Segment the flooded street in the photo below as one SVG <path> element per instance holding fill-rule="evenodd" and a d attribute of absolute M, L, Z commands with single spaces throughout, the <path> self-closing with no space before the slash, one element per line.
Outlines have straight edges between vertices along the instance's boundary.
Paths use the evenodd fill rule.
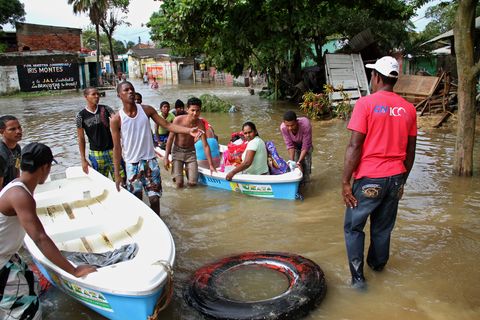
<path fill-rule="evenodd" d="M 248 251 L 283 251 L 302 255 L 318 263 L 326 274 L 328 289 L 325 301 L 305 319 L 408 319 L 412 320 L 465 319 L 480 319 L 480 313 L 480 172 L 480 143 L 476 140 L 474 178 L 459 178 L 452 175 L 455 132 L 420 128 L 415 163 L 406 186 L 404 196 L 400 203 L 396 226 L 392 236 L 391 255 L 386 269 L 381 273 L 374 273 L 365 268 L 369 288 L 366 293 L 359 293 L 350 288 L 350 275 L 347 264 L 343 234 L 344 206 L 340 194 L 343 157 L 349 136 L 345 121 L 334 120 L 322 122 L 312 122 L 314 150 L 312 180 L 304 192 L 305 201 L 292 201 L 261 199 L 230 192 L 200 187 L 192 189 L 175 190 L 169 174 L 162 171 L 164 192 L 161 201 L 161 217 L 170 228 L 176 244 L 175 289 L 172 303 L 161 315 L 161 319 L 203 319 L 183 301 L 183 292 L 194 270 L 205 264 L 226 256 Z M 157 110 L 161 101 L 168 100 L 172 106 L 178 97 L 186 103 L 187 97 L 210 93 L 230 101 L 239 108 L 239 112 L 230 114 L 201 114 L 213 125 L 221 143 L 227 144 L 231 132 L 240 130 L 243 122 L 249 120 L 255 123 L 263 140 L 274 140 L 280 155 L 285 156 L 286 152 L 279 128 L 283 114 L 288 109 L 298 110 L 295 105 L 284 103 L 273 103 L 248 94 L 245 88 L 203 84 L 163 85 L 156 91 L 135 81 L 136 88 L 143 96 L 143 103 L 153 105 Z M 60 172 L 69 166 L 80 164 L 75 125 L 75 114 L 85 105 L 82 93 L 72 93 L 62 96 L 25 98 L 0 98 L 0 114 L 11 114 L 19 118 L 24 130 L 22 146 L 31 141 L 40 141 L 50 145 L 59 164 L 53 167 L 53 172 Z M 103 319 L 102 317 L 55 289 L 51 289 L 42 299 L 44 319 Z M 121 104 L 114 91 L 107 91 L 101 102 L 118 109 Z M 268 293 L 272 287 L 258 282 L 258 289 Z M 266 294 L 254 294 L 262 298 Z"/>

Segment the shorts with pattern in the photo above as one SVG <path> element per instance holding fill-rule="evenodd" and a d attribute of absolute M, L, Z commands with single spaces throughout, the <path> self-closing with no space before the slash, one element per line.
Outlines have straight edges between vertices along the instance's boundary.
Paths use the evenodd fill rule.
<path fill-rule="evenodd" d="M 5 320 L 16 320 L 20 319 L 33 320 L 37 320 L 42 318 L 39 300 L 35 292 L 35 280 L 33 272 L 29 270 L 27 266 L 16 253 L 0 271 L 0 319 Z"/>
<path fill-rule="evenodd" d="M 156 196 L 161 197 L 162 195 L 162 186 L 161 181 L 160 170 L 156 158 L 148 160 L 141 160 L 137 163 L 126 163 L 127 185 L 127 190 L 134 194 L 138 194 L 142 192 L 144 188 L 148 197 L 152 197 Z"/>
<path fill-rule="evenodd" d="M 88 155 L 92 168 L 94 169 L 103 175 L 109 178 L 109 173 L 113 179 L 114 175 L 113 152 L 113 150 L 97 151 L 93 150 L 89 150 L 89 155 Z M 123 169 L 123 163 L 120 169 L 120 174 L 122 178 L 125 177 L 125 173 Z"/>
<path fill-rule="evenodd" d="M 178 183 L 178 180 L 183 181 L 183 171 L 185 165 L 185 169 L 189 184 L 196 184 L 198 179 L 198 166 L 195 149 L 184 148 L 174 145 L 172 149 L 172 173 L 174 181 Z"/>

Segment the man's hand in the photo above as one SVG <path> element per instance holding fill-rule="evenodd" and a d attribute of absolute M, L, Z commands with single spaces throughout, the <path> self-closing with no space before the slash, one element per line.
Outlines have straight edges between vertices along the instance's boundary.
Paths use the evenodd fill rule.
<path fill-rule="evenodd" d="M 81 162 L 83 172 L 86 174 L 90 173 L 89 172 L 88 166 L 89 168 L 89 163 L 84 159 L 82 159 L 82 164 Z"/>
<path fill-rule="evenodd" d="M 169 171 L 171 166 L 171 162 L 168 158 L 170 157 L 165 157 L 164 160 L 164 168 L 168 171 Z"/>
<path fill-rule="evenodd" d="M 78 278 L 78 277 L 82 277 L 90 273 L 98 271 L 96 270 L 98 269 L 94 266 L 88 265 L 81 265 L 76 267 L 74 272 L 73 275 Z"/>
<path fill-rule="evenodd" d="M 195 127 L 190 129 L 190 135 L 196 139 L 197 141 L 198 139 L 203 133 L 204 135 L 204 131 L 199 129 L 197 128 L 199 127 Z"/>
<path fill-rule="evenodd" d="M 352 192 L 352 188 L 350 183 L 343 183 L 342 192 L 343 199 L 345 203 L 346 206 L 352 208 L 356 207 L 358 203 L 357 199 L 353 196 Z"/>
<path fill-rule="evenodd" d="M 210 165 L 210 174 L 214 173 L 212 172 L 217 172 L 216 168 L 212 165 Z"/>
<path fill-rule="evenodd" d="M 298 168 L 299 168 L 301 172 L 302 171 L 303 173 L 303 168 L 301 162 L 299 161 L 300 162 L 296 162 L 297 169 Z"/>
<path fill-rule="evenodd" d="M 227 172 L 226 179 L 226 180 L 231 181 L 234 175 L 235 175 L 231 170 L 228 174 Z"/>
<path fill-rule="evenodd" d="M 117 190 L 118 191 L 122 190 L 121 189 L 122 183 L 123 185 L 123 180 L 120 175 L 119 173 L 115 173 L 114 176 L 115 174 L 115 182 Z"/>

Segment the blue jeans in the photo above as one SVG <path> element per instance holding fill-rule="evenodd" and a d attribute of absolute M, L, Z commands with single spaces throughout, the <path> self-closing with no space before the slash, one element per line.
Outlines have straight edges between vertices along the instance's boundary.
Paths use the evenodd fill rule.
<path fill-rule="evenodd" d="M 352 190 L 354 195 L 358 202 L 357 207 L 351 208 L 347 207 L 345 214 L 344 231 L 348 260 L 352 277 L 363 278 L 364 248 L 365 233 L 363 231 L 368 218 L 370 215 L 370 244 L 367 257 L 367 262 L 370 267 L 375 270 L 381 270 L 387 262 L 389 257 L 389 250 L 391 233 L 394 227 L 400 196 L 400 191 L 404 183 L 404 177 L 402 173 L 398 175 L 381 178 L 362 178 L 354 181 Z"/>

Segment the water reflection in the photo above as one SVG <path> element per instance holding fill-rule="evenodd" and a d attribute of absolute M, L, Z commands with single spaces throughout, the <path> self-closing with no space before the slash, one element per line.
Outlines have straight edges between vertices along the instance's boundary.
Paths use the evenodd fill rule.
<path fill-rule="evenodd" d="M 314 144 L 313 181 L 305 191 L 305 201 L 279 201 L 253 198 L 239 194 L 199 187 L 194 189 L 175 190 L 169 174 L 162 172 L 164 192 L 161 202 L 162 215 L 173 235 L 177 248 L 177 259 L 175 267 L 175 295 L 170 307 L 162 313 L 163 319 L 202 319 L 183 302 L 182 293 L 193 271 L 203 265 L 225 256 L 247 251 L 270 250 L 291 252 L 303 255 L 317 262 L 325 272 L 329 289 L 326 298 L 320 307 L 311 314 L 308 319 L 454 319 L 478 319 L 480 314 L 479 260 L 480 252 L 480 185 L 478 177 L 478 141 L 476 147 L 475 178 L 458 178 L 451 175 L 455 138 L 453 132 L 422 129 L 418 137 L 416 160 L 400 205 L 396 226 L 392 238 L 391 259 L 385 271 L 379 274 L 366 271 L 369 289 L 367 294 L 359 294 L 349 288 L 349 277 L 343 239 L 343 205 L 339 194 L 344 152 L 349 136 L 344 121 L 313 122 Z M 240 107 L 240 112 L 232 114 L 203 114 L 214 127 L 222 142 L 226 143 L 232 131 L 238 131 L 242 123 L 248 120 L 255 122 L 263 139 L 275 141 L 280 154 L 286 154 L 278 127 L 285 111 L 296 106 L 283 103 L 273 103 L 248 94 L 244 88 L 203 85 L 162 86 L 157 91 L 135 82 L 137 90 L 143 94 L 143 102 L 157 107 L 162 100 L 168 100 L 172 105 L 177 98 L 185 100 L 190 96 L 211 93 L 230 101 Z M 0 114 L 11 113 L 19 118 L 25 130 L 23 144 L 37 139 L 50 145 L 62 164 L 53 169 L 61 172 L 66 166 L 79 165 L 74 116 L 85 104 L 81 93 L 62 96 L 22 99 L 0 98 Z M 47 319 L 102 319 L 98 315 L 53 289 L 43 299 Z M 101 102 L 119 109 L 120 103 L 114 91 L 108 91 Z"/>

